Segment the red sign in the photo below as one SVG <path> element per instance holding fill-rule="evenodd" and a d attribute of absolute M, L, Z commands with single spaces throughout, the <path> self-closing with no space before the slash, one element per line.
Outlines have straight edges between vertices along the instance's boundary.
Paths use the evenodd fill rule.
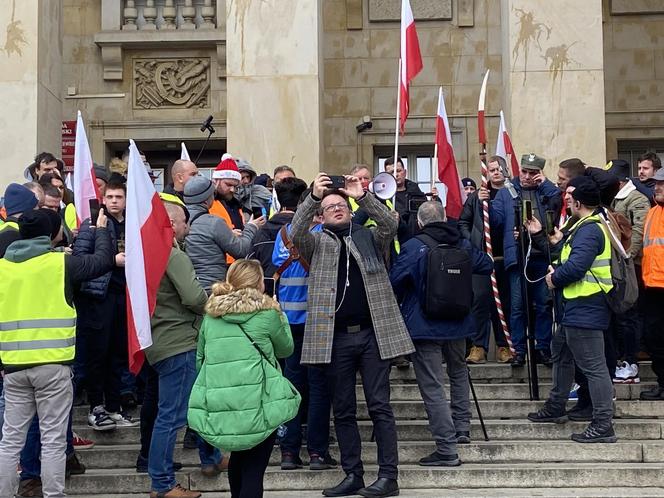
<path fill-rule="evenodd" d="M 74 154 L 76 135 L 76 120 L 71 121 L 62 121 L 61 137 L 62 149 L 62 159 L 64 163 L 64 172 L 73 172 L 74 160 Z"/>

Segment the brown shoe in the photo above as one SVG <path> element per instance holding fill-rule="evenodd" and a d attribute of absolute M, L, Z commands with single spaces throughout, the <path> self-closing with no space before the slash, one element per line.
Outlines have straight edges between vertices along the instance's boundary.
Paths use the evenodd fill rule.
<path fill-rule="evenodd" d="M 472 364 L 481 364 L 486 363 L 486 353 L 483 347 L 476 346 L 472 346 L 470 353 L 466 359 L 466 362 Z"/>
<path fill-rule="evenodd" d="M 201 466 L 201 474 L 206 477 L 213 478 L 220 474 L 228 469 L 229 460 L 229 456 L 223 456 L 222 461 L 216 464 L 209 464 Z"/>
<path fill-rule="evenodd" d="M 163 492 L 151 491 L 150 498 L 201 498 L 201 493 L 197 491 L 188 490 L 184 488 L 178 483 L 176 486 L 167 492 Z"/>
<path fill-rule="evenodd" d="M 512 360 L 513 356 L 509 348 L 510 347 L 499 347 L 496 354 L 497 360 L 500 363 L 508 363 Z"/>
<path fill-rule="evenodd" d="M 23 498 L 30 498 L 43 497 L 42 488 L 42 484 L 40 479 L 25 479 L 20 481 L 17 496 Z"/>

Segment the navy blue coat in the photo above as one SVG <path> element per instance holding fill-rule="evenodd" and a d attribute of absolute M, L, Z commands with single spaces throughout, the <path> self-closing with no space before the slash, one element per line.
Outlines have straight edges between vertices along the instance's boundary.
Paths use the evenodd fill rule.
<path fill-rule="evenodd" d="M 507 188 L 499 190 L 490 207 L 491 224 L 503 229 L 504 237 L 504 263 L 506 269 L 518 264 L 518 245 L 514 238 L 513 232 L 515 225 L 515 208 L 520 200 L 520 196 L 513 200 Z M 538 210 L 540 220 L 546 220 L 546 211 L 551 210 L 555 213 L 556 223 L 562 208 L 562 194 L 555 184 L 547 180 L 538 186 L 536 198 L 537 206 L 532 206 Z M 516 190 L 520 195 L 521 189 L 519 179 L 515 178 L 512 182 Z"/>
<path fill-rule="evenodd" d="M 558 312 L 557 321 L 561 324 L 570 327 L 599 330 L 606 330 L 609 326 L 611 313 L 604 293 L 600 292 L 590 296 L 566 300 L 563 296 L 564 287 L 583 279 L 585 275 L 598 255 L 603 252 L 605 241 L 603 231 L 597 223 L 589 222 L 579 226 L 574 232 L 571 244 L 571 252 L 567 261 L 556 268 L 551 280 L 556 288 L 556 297 Z M 557 245 L 561 245 L 569 238 L 570 233 Z M 554 252 L 558 252 L 559 247 L 555 247 Z"/>
<path fill-rule="evenodd" d="M 79 233 L 73 245 L 72 252 L 73 256 L 80 256 L 95 253 L 95 230 L 90 228 L 90 219 L 86 219 L 80 226 Z M 100 299 L 105 299 L 112 276 L 112 270 L 94 279 L 81 282 L 80 291 L 86 295 Z M 113 258 L 117 253 L 117 238 L 115 229 L 113 228 L 111 216 L 108 220 L 108 231 L 111 241 L 111 251 Z"/>
<path fill-rule="evenodd" d="M 398 300 L 405 323 L 413 340 L 452 340 L 470 337 L 475 333 L 475 322 L 471 313 L 462 320 L 430 320 L 424 314 L 422 306 L 424 299 L 429 247 L 418 238 L 414 237 L 401 246 L 401 251 L 390 272 L 390 279 Z M 487 275 L 491 273 L 493 266 L 491 259 L 484 253 L 472 247 L 469 241 L 461 238 L 455 222 L 447 223 L 432 223 L 422 228 L 422 233 L 429 235 L 438 242 L 457 246 L 465 249 L 471 254 L 473 263 L 473 273 Z"/>

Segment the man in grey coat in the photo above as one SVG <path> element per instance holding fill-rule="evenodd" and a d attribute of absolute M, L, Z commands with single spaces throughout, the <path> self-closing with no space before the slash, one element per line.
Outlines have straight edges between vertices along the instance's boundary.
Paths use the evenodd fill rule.
<path fill-rule="evenodd" d="M 324 496 L 346 496 L 356 494 L 372 497 L 394 496 L 398 494 L 397 471 L 398 459 L 396 426 L 390 403 L 390 359 L 414 352 L 414 347 L 404 323 L 390 284 L 382 256 L 394 239 L 398 225 L 397 217 L 371 194 L 364 191 L 358 177 L 346 176 L 345 189 L 329 190 L 330 178 L 321 172 L 314 181 L 312 193 L 299 207 L 292 223 L 292 237 L 302 256 L 310 262 L 309 289 L 305 330 L 301 360 L 302 364 L 325 364 L 331 391 L 336 433 L 340 448 L 341 462 L 346 478 L 338 485 L 323 491 Z M 363 387 L 378 446 L 378 480 L 365 488 L 361 456 L 361 442 L 356 419 L 355 383 L 358 369 L 362 377 Z M 374 229 L 352 224 L 349 196 L 377 223 Z M 311 218 L 319 207 L 323 213 L 323 231 L 313 233 L 309 231 Z"/>
<path fill-rule="evenodd" d="M 222 218 L 209 214 L 208 211 L 214 200 L 214 184 L 206 178 L 201 176 L 196 176 L 186 183 L 184 190 L 184 201 L 190 214 L 190 231 L 186 239 L 186 252 L 193 263 L 197 278 L 208 294 L 213 283 L 225 279 L 227 268 L 226 254 L 236 258 L 243 258 L 251 251 L 253 239 L 259 229 L 265 222 L 265 217 L 253 219 L 246 223 L 243 231 L 233 231 Z"/>

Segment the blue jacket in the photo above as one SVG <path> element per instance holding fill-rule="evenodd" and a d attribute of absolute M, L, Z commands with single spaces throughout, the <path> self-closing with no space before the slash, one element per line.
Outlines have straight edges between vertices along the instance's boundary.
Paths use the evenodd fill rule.
<path fill-rule="evenodd" d="M 567 261 L 556 268 L 551 280 L 556 288 L 557 320 L 560 324 L 570 327 L 599 330 L 607 330 L 611 315 L 605 295 L 601 292 L 585 297 L 581 297 L 567 300 L 561 296 L 563 288 L 582 279 L 591 266 L 596 257 L 603 252 L 605 240 L 603 231 L 597 223 L 591 222 L 580 225 L 574 232 L 569 232 L 554 250 L 556 252 L 569 237 L 571 233 L 574 233 L 571 244 L 571 252 Z"/>
<path fill-rule="evenodd" d="M 77 256 L 81 256 L 95 253 L 95 230 L 90 229 L 90 219 L 86 219 L 80 226 L 79 233 L 73 245 L 72 255 Z M 112 270 L 96 278 L 82 282 L 80 286 L 80 291 L 85 294 L 100 299 L 105 299 L 112 276 Z M 108 231 L 111 241 L 111 251 L 113 258 L 117 253 L 117 240 L 116 233 L 111 224 L 114 223 L 109 216 L 108 225 Z"/>
<path fill-rule="evenodd" d="M 515 201 L 506 187 L 499 190 L 495 198 L 491 203 L 491 223 L 502 229 L 504 234 L 504 263 L 506 269 L 518 264 L 518 245 L 514 238 L 513 232 L 515 225 L 515 208 L 520 200 L 520 195 Z M 546 221 L 546 210 L 551 210 L 555 213 L 556 223 L 562 207 L 562 195 L 557 186 L 547 179 L 537 187 L 535 199 L 537 204 L 533 209 L 537 208 L 540 221 Z M 522 194 L 519 179 L 515 178 L 512 183 L 517 193 Z"/>
<path fill-rule="evenodd" d="M 307 314 L 308 284 L 308 271 L 297 261 L 293 261 L 284 271 L 279 278 L 276 290 L 276 294 L 281 307 L 288 319 L 289 324 L 305 324 Z M 289 257 L 289 252 L 286 247 L 279 231 L 277 234 L 272 255 L 272 263 L 277 270 Z M 322 225 L 317 225 L 310 231 L 315 232 L 322 230 Z M 289 237 L 291 233 L 291 226 L 289 223 L 286 227 Z"/>
<path fill-rule="evenodd" d="M 413 340 L 452 340 L 470 337 L 475 333 L 475 322 L 471 312 L 462 320 L 430 320 L 424 314 L 422 304 L 424 299 L 429 247 L 417 237 L 413 237 L 401 246 L 401 251 L 390 272 L 390 279 L 398 300 L 406 325 Z M 433 223 L 427 225 L 422 229 L 422 233 L 427 234 L 439 242 L 464 248 L 471 254 L 473 263 L 473 273 L 487 275 L 491 273 L 493 266 L 491 259 L 484 253 L 474 248 L 468 240 L 461 238 L 455 222 Z"/>

